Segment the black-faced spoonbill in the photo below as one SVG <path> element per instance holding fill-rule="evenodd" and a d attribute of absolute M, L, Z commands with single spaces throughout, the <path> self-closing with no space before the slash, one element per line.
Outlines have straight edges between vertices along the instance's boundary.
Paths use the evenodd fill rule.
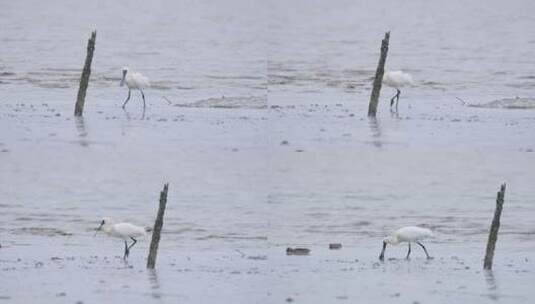
<path fill-rule="evenodd" d="M 111 218 L 104 218 L 101 222 L 95 233 L 95 236 L 100 229 L 110 236 L 122 239 L 125 243 L 125 250 L 123 259 L 127 259 L 129 255 L 130 250 L 137 242 L 136 238 L 145 236 L 146 234 L 145 229 L 142 227 L 134 225 L 130 223 L 122 222 L 124 223 L 114 223 Z M 129 246 L 127 240 L 131 240 L 133 241 Z"/>
<path fill-rule="evenodd" d="M 383 247 L 379 257 L 380 260 L 384 260 L 384 255 L 387 244 L 396 245 L 404 242 L 408 242 L 408 252 L 406 258 L 408 260 L 411 252 L 411 242 L 414 242 L 421 246 L 424 251 L 426 255 L 427 259 L 431 259 L 424 245 L 420 241 L 429 237 L 433 237 L 433 235 L 430 229 L 413 226 L 407 226 L 409 227 L 404 227 L 397 230 L 391 235 L 383 240 Z"/>
<path fill-rule="evenodd" d="M 396 89 L 397 93 L 391 98 L 391 102 L 390 106 L 392 107 L 394 103 L 394 100 L 396 100 L 396 110 L 398 105 L 401 91 L 399 89 L 407 85 L 411 85 L 413 82 L 412 76 L 410 74 L 400 71 L 389 71 L 384 74 L 382 82 L 388 86 Z"/>
<path fill-rule="evenodd" d="M 131 96 L 131 90 L 139 90 L 141 93 L 143 101 L 143 106 L 145 110 L 145 106 L 146 107 L 144 94 L 143 89 L 150 86 L 148 78 L 139 73 L 133 72 L 129 72 L 129 69 L 125 66 L 122 71 L 123 75 L 121 81 L 120 86 L 124 86 L 125 82 L 128 88 L 128 94 L 127 98 L 122 106 L 123 110 L 124 109 Z"/>

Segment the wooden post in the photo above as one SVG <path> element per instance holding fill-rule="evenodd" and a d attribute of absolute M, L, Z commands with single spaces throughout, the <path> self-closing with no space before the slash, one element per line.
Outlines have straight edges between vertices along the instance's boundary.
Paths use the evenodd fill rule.
<path fill-rule="evenodd" d="M 150 249 L 147 262 L 147 269 L 154 269 L 155 267 L 156 260 L 158 247 L 160 239 L 160 236 L 163 224 L 163 218 L 166 206 L 167 200 L 168 188 L 169 184 L 167 182 L 160 194 L 159 207 L 152 234 L 152 237 L 150 245 Z"/>
<path fill-rule="evenodd" d="M 381 51 L 379 61 L 376 72 L 373 84 L 373 87 L 370 99 L 368 113 L 368 117 L 375 117 L 376 115 L 378 102 L 380 94 L 384 72 L 384 68 L 388 51 L 389 43 L 390 32 L 386 32 L 381 44 Z"/>
<path fill-rule="evenodd" d="M 74 111 L 75 116 L 82 116 L 84 107 L 86 93 L 88 85 L 90 75 L 91 71 L 91 66 L 94 50 L 95 49 L 96 31 L 93 31 L 87 45 L 87 53 L 85 62 L 80 81 L 76 104 L 75 105 L 75 113 Z"/>
<path fill-rule="evenodd" d="M 484 269 L 490 270 L 492 267 L 494 253 L 495 247 L 497 240 L 498 231 L 500 226 L 500 219 L 503 205 L 504 201 L 504 196 L 506 187 L 505 183 L 501 185 L 500 191 L 497 194 L 496 207 L 493 220 L 490 229 L 484 262 Z"/>

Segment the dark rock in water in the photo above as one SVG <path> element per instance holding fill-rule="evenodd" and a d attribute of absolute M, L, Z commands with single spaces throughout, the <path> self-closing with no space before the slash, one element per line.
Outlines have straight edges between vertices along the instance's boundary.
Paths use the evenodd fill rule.
<path fill-rule="evenodd" d="M 329 249 L 334 250 L 340 249 L 342 248 L 342 244 L 340 243 L 330 243 L 329 245 Z"/>
<path fill-rule="evenodd" d="M 286 250 L 286 254 L 289 255 L 307 255 L 310 253 L 310 249 L 304 248 L 294 248 L 288 247 Z"/>
<path fill-rule="evenodd" d="M 286 140 L 282 140 L 284 141 L 281 141 L 280 145 L 289 145 L 289 142 Z"/>

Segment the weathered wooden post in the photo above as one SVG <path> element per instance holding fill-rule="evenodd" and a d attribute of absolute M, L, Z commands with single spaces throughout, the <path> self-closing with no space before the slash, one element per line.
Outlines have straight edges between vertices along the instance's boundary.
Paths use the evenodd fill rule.
<path fill-rule="evenodd" d="M 149 253 L 147 263 L 147 269 L 154 269 L 155 267 L 156 260 L 158 247 L 160 239 L 160 236 L 163 224 L 163 218 L 166 206 L 167 200 L 168 188 L 169 184 L 167 182 L 160 194 L 159 207 L 152 234 L 152 238 L 151 240 Z"/>
<path fill-rule="evenodd" d="M 505 183 L 501 185 L 500 191 L 497 194 L 496 207 L 493 220 L 490 229 L 484 262 L 484 269 L 490 270 L 492 267 L 494 253 L 495 247 L 497 240 L 498 231 L 500 226 L 500 219 L 503 205 L 504 201 L 504 196 L 506 187 Z"/>
<path fill-rule="evenodd" d="M 75 105 L 75 113 L 74 111 L 75 116 L 82 116 L 84 107 L 86 93 L 88 85 L 90 75 L 91 71 L 91 66 L 94 50 L 95 49 L 96 31 L 93 31 L 87 45 L 87 53 L 85 62 L 80 81 L 76 104 Z"/>
<path fill-rule="evenodd" d="M 388 51 L 389 43 L 390 32 L 386 32 L 381 44 L 381 51 L 379 60 L 374 80 L 373 87 L 370 99 L 368 113 L 368 117 L 375 117 L 376 115 L 378 102 L 380 94 L 384 72 L 385 63 Z"/>

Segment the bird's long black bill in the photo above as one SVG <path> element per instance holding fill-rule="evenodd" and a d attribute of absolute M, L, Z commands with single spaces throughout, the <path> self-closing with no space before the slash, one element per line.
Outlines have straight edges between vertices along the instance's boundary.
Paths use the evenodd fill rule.
<path fill-rule="evenodd" d="M 383 261 L 384 259 L 384 254 L 386 249 L 387 243 L 385 242 L 383 242 L 383 245 L 382 250 L 379 257 L 379 260 Z"/>
<path fill-rule="evenodd" d="M 123 74 L 120 84 L 121 87 L 124 86 L 126 74 L 126 71 L 123 71 Z"/>

